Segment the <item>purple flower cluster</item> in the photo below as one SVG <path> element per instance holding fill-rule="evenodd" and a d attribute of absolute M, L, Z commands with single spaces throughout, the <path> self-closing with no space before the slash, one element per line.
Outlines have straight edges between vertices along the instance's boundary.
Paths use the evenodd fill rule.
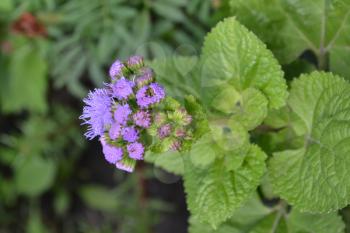
<path fill-rule="evenodd" d="M 142 160 L 145 152 L 145 145 L 147 145 L 147 140 L 143 137 L 147 134 L 147 130 L 152 124 L 154 120 L 154 108 L 166 97 L 164 88 L 155 81 L 153 70 L 144 66 L 143 58 L 140 56 L 132 56 L 125 63 L 117 59 L 111 66 L 109 72 L 111 79 L 111 83 L 107 83 L 103 89 L 96 89 L 88 94 L 84 100 L 85 106 L 83 109 L 83 113 L 80 118 L 88 125 L 88 129 L 85 135 L 90 140 L 96 137 L 99 137 L 102 147 L 103 154 L 107 162 L 114 164 L 119 169 L 129 172 L 133 171 L 137 160 Z"/>

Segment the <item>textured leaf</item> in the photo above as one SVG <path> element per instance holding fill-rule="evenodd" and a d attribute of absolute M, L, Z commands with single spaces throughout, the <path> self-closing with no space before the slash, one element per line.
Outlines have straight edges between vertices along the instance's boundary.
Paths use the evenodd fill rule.
<path fill-rule="evenodd" d="M 231 216 L 234 210 L 240 206 L 245 201 L 249 198 L 256 188 L 265 170 L 265 160 L 266 156 L 256 145 L 251 145 L 242 165 L 234 171 L 225 169 L 224 159 L 218 159 L 207 169 L 203 169 L 194 165 L 190 161 L 186 161 L 185 166 L 185 171 L 184 180 L 188 206 L 191 214 L 201 222 L 207 222 L 214 228 Z M 228 156 L 234 156 L 233 154 Z"/>
<path fill-rule="evenodd" d="M 336 233 L 344 232 L 344 224 L 340 216 L 335 213 L 327 214 L 313 214 L 301 213 L 294 209 L 288 214 L 281 204 L 272 208 L 269 208 L 263 205 L 257 195 L 253 197 L 240 208 L 235 211 L 230 219 L 224 223 L 216 230 L 211 229 L 207 224 L 200 223 L 197 218 L 191 217 L 190 221 L 189 233 L 270 233 Z"/>
<path fill-rule="evenodd" d="M 196 74 L 198 69 L 198 58 L 196 57 L 175 56 L 171 58 L 157 59 L 151 62 L 150 65 L 154 70 L 157 76 L 157 81 L 164 85 L 167 90 L 168 94 L 175 98 L 183 98 L 184 95 L 189 94 L 193 95 L 196 97 L 198 97 L 199 88 L 200 84 Z"/>
<path fill-rule="evenodd" d="M 211 102 L 213 98 L 225 88 L 231 85 L 240 93 L 250 87 L 259 90 L 268 100 L 269 108 L 278 108 L 284 105 L 287 96 L 286 85 L 281 68 L 272 54 L 266 47 L 254 34 L 250 32 L 233 18 L 228 18 L 221 22 L 209 33 L 205 39 L 201 58 L 202 70 L 201 74 L 202 80 L 202 92 L 205 102 Z"/>
<path fill-rule="evenodd" d="M 298 79 L 292 83 L 292 87 L 288 103 L 293 112 L 303 121 L 304 145 L 301 149 L 291 150 L 275 153 L 270 162 L 270 174 L 274 190 L 296 208 L 303 211 L 322 213 L 327 212 L 334 211 L 343 207 L 350 203 L 350 183 L 345 177 L 349 176 L 350 159 L 348 155 L 349 150 L 348 146 L 350 142 L 350 85 L 340 77 L 327 73 L 315 72 L 309 75 L 303 75 Z"/>
<path fill-rule="evenodd" d="M 234 13 L 240 21 L 259 36 L 273 51 L 282 63 L 288 63 L 296 59 L 300 54 L 306 50 L 311 50 L 318 57 L 319 67 L 323 69 L 327 68 L 327 53 L 329 53 L 330 65 L 331 70 L 336 72 L 346 77 L 350 77 L 350 73 L 348 67 L 350 63 L 347 58 L 350 54 L 348 33 L 350 33 L 350 0 L 271 0 L 231 0 L 231 5 Z"/>
<path fill-rule="evenodd" d="M 300 232 L 311 233 L 315 232 L 320 233 L 340 233 L 344 232 L 345 227 L 341 217 L 335 213 L 327 214 L 316 214 L 301 213 L 294 209 L 290 214 L 288 218 L 289 220 L 289 224 L 291 232 Z"/>
<path fill-rule="evenodd" d="M 211 142 L 211 136 L 210 134 L 206 134 L 195 143 L 192 147 L 189 155 L 192 163 L 193 163 L 193 165 L 201 167 L 205 167 L 210 164 L 215 160 L 215 155 L 216 153 Z"/>

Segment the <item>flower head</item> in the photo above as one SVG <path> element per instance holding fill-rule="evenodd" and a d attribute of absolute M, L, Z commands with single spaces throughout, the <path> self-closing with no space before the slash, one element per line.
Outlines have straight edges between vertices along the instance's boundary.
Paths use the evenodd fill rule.
<path fill-rule="evenodd" d="M 115 122 L 111 125 L 111 128 L 109 130 L 109 135 L 110 139 L 114 140 L 120 137 L 121 133 L 121 125 L 119 123 Z"/>
<path fill-rule="evenodd" d="M 170 124 L 165 124 L 161 126 L 158 130 L 158 135 L 160 139 L 162 139 L 169 136 L 171 134 L 172 128 Z"/>
<path fill-rule="evenodd" d="M 139 134 L 137 130 L 136 130 L 134 126 L 128 126 L 130 127 L 126 127 L 122 129 L 122 135 L 124 140 L 128 142 L 134 142 L 139 139 Z"/>
<path fill-rule="evenodd" d="M 144 86 L 149 84 L 150 83 L 154 80 L 154 75 L 152 69 L 146 67 L 142 69 L 142 73 L 136 80 L 136 85 L 140 88 Z"/>
<path fill-rule="evenodd" d="M 100 140 L 102 145 L 103 151 L 104 156 L 106 160 L 110 163 L 114 164 L 118 161 L 122 159 L 123 155 L 123 151 L 122 148 L 110 145 L 102 138 Z"/>
<path fill-rule="evenodd" d="M 111 66 L 109 70 L 109 74 L 111 78 L 116 78 L 114 77 L 122 76 L 122 70 L 125 66 L 124 65 L 121 61 L 117 59 Z"/>
<path fill-rule="evenodd" d="M 126 125 L 130 114 L 133 112 L 128 104 L 123 104 L 125 105 L 118 105 L 114 113 L 114 118 L 116 121 L 118 123 L 122 125 Z"/>
<path fill-rule="evenodd" d="M 137 93 L 136 95 L 137 103 L 141 108 L 146 108 L 153 104 L 158 103 L 163 99 L 165 98 L 165 93 L 164 88 L 160 85 L 156 83 L 152 83 L 148 86 L 145 86 L 140 89 Z"/>
<path fill-rule="evenodd" d="M 109 85 L 111 87 L 112 91 L 112 96 L 118 99 L 119 100 L 127 99 L 129 96 L 133 94 L 133 88 L 135 84 L 131 81 L 126 79 L 124 77 L 120 79 L 116 81 L 116 82 Z"/>
<path fill-rule="evenodd" d="M 144 148 L 142 144 L 138 142 L 135 142 L 128 145 L 127 144 L 127 149 L 130 158 L 138 160 L 143 160 Z"/>
<path fill-rule="evenodd" d="M 129 57 L 128 61 L 127 59 L 127 64 L 129 68 L 138 68 L 143 66 L 143 57 L 138 55 L 133 56 Z"/>
<path fill-rule="evenodd" d="M 150 127 L 151 122 L 151 118 L 149 113 L 146 111 L 140 110 L 142 111 L 139 111 L 133 115 L 133 119 L 135 124 L 140 127 L 146 128 Z"/>
<path fill-rule="evenodd" d="M 83 109 L 83 113 L 80 117 L 80 119 L 84 120 L 84 124 L 89 124 L 88 130 L 84 135 L 90 140 L 97 136 L 101 136 L 104 133 L 106 126 L 112 124 L 113 120 L 111 110 L 112 101 L 107 90 L 105 89 L 96 89 L 92 92 L 90 91 L 87 97 L 82 101 L 86 104 Z"/>

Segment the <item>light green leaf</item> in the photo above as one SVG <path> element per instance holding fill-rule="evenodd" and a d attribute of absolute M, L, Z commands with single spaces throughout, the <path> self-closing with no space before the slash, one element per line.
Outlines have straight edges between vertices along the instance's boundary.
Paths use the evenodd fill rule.
<path fill-rule="evenodd" d="M 14 112 L 26 109 L 38 112 L 44 112 L 47 108 L 46 99 L 47 77 L 47 63 L 40 50 L 35 44 L 32 44 L 23 39 L 18 42 L 19 44 L 11 58 L 9 66 L 9 75 L 5 81 L 0 93 L 1 97 L 3 111 L 8 112 Z"/>
<path fill-rule="evenodd" d="M 3 85 L 0 87 L 1 91 L 0 93 L 1 97 L 3 111 L 8 112 L 15 112 L 24 109 L 31 110 L 37 112 L 44 112 L 47 108 L 46 102 L 47 74 L 47 63 L 40 50 L 45 46 L 45 42 L 37 45 L 30 43 L 27 39 L 18 37 L 15 41 L 17 47 L 9 62 L 9 71 L 7 77 L 1 77 Z"/>
<path fill-rule="evenodd" d="M 207 170 L 194 165 L 190 161 L 186 161 L 185 166 L 184 183 L 187 196 L 187 201 L 189 209 L 192 215 L 201 222 L 208 223 L 214 228 L 216 228 L 227 219 L 232 216 L 234 210 L 242 205 L 252 194 L 258 185 L 265 170 L 265 160 L 266 156 L 256 145 L 251 145 L 242 165 L 234 171 L 225 169 L 225 159 L 217 159 Z M 227 156 L 234 156 L 234 154 L 226 155 Z"/>
<path fill-rule="evenodd" d="M 258 35 L 268 46 L 280 60 L 283 63 L 288 63 L 296 59 L 302 53 L 306 50 L 311 50 L 318 58 L 319 68 L 323 69 L 327 69 L 327 54 L 329 54 L 330 69 L 346 77 L 350 77 L 350 73 L 348 67 L 350 63 L 347 58 L 350 54 L 349 44 L 350 22 L 350 1 L 346 0 L 297 0 L 293 1 L 289 0 L 231 0 L 231 5 L 233 12 L 242 23 Z"/>
<path fill-rule="evenodd" d="M 341 78 L 328 73 L 315 72 L 309 75 L 303 75 L 292 83 L 291 93 L 288 103 L 293 112 L 303 121 L 304 129 L 304 146 L 296 150 L 291 150 L 275 153 L 270 162 L 270 175 L 275 192 L 285 199 L 296 208 L 302 211 L 321 213 L 333 211 L 340 209 L 350 203 L 350 182 L 344 178 L 349 176 L 350 159 L 348 155 L 349 150 L 348 146 L 350 142 L 350 85 Z"/>
<path fill-rule="evenodd" d="M 15 180 L 17 191 L 24 194 L 31 196 L 36 196 L 47 190 L 52 184 L 54 180 L 56 171 L 56 167 L 54 163 L 50 160 L 46 160 L 40 157 L 32 157 L 34 158 L 29 158 L 25 160 L 21 166 L 16 167 Z"/>
<path fill-rule="evenodd" d="M 287 95 L 286 85 L 281 68 L 272 54 L 261 41 L 233 18 L 227 18 L 216 26 L 207 36 L 204 43 L 201 59 L 202 70 L 201 74 L 202 80 L 202 91 L 204 102 L 210 103 L 215 96 L 228 86 L 232 86 L 240 93 L 250 87 L 259 90 L 267 98 L 269 108 L 278 108 L 284 105 Z"/>
<path fill-rule="evenodd" d="M 233 120 L 241 122 L 246 128 L 248 130 L 254 129 L 256 127 L 262 122 L 267 115 L 268 107 L 268 102 L 265 96 L 261 92 L 256 89 L 252 88 L 247 88 L 249 89 L 244 90 L 242 94 L 242 101 L 241 105 L 236 105 L 231 117 Z"/>
<path fill-rule="evenodd" d="M 315 214 L 301 213 L 294 209 L 290 214 L 288 218 L 289 222 L 289 227 L 292 232 L 296 232 L 315 233 L 313 232 L 322 233 L 343 233 L 345 228 L 344 223 L 339 215 L 335 213 L 327 214 Z"/>
<path fill-rule="evenodd" d="M 205 167 L 212 163 L 215 159 L 216 153 L 213 147 L 212 143 L 212 139 L 210 134 L 206 134 L 195 143 L 192 147 L 189 155 L 192 163 L 196 166 L 203 167 Z"/>
<path fill-rule="evenodd" d="M 156 166 L 161 168 L 169 172 L 173 173 L 177 175 L 182 175 L 184 172 L 184 160 L 183 156 L 187 156 L 187 154 L 183 155 L 180 153 L 176 151 L 167 151 L 169 152 L 161 153 L 156 154 L 158 153 L 147 152 L 144 157 L 145 161 L 152 163 Z"/>
<path fill-rule="evenodd" d="M 176 56 L 171 58 L 157 59 L 151 62 L 150 65 L 154 70 L 157 76 L 156 77 L 157 81 L 164 85 L 169 95 L 175 98 L 181 98 L 185 95 L 189 94 L 199 97 L 200 81 L 197 74 L 198 66 L 198 58 L 194 57 Z"/>
<path fill-rule="evenodd" d="M 255 195 L 240 208 L 235 211 L 230 219 L 224 223 L 216 230 L 211 229 L 207 224 L 203 224 L 193 217 L 190 218 L 190 222 L 189 233 L 270 233 L 331 233 L 340 233 L 344 231 L 344 224 L 340 216 L 335 213 L 327 214 L 315 214 L 301 213 L 294 209 L 289 213 L 287 213 L 286 207 L 282 202 L 275 206 L 270 208 L 263 205 L 257 195 Z"/>
<path fill-rule="evenodd" d="M 231 119 L 231 120 L 226 121 L 226 119 L 220 120 L 222 119 L 217 119 L 219 120 L 214 120 L 209 123 L 209 127 L 210 127 L 213 140 L 220 148 L 221 149 L 225 151 L 229 151 L 239 149 L 249 143 L 249 135 L 243 125 L 236 121 Z"/>

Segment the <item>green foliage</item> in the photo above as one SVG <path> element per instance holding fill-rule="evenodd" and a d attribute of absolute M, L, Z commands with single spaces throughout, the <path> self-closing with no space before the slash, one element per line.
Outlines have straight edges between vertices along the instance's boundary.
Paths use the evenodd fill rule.
<path fill-rule="evenodd" d="M 86 92 L 79 80 L 86 71 L 95 86 L 100 86 L 106 79 L 104 68 L 112 63 L 117 53 L 119 59 L 124 59 L 130 55 L 135 53 L 143 55 L 147 58 L 158 57 L 163 58 L 174 53 L 182 53 L 182 48 L 177 45 L 184 45 L 186 49 L 184 50 L 187 55 L 196 55 L 198 43 L 205 34 L 205 29 L 210 23 L 208 17 L 198 21 L 197 12 L 189 10 L 184 12 L 183 8 L 188 2 L 180 1 L 148 1 L 138 0 L 130 2 L 109 0 L 105 1 L 92 0 L 87 4 L 81 0 L 66 1 L 58 12 L 59 16 L 52 33 L 58 43 L 54 43 L 52 54 L 52 74 L 56 77 L 55 82 L 57 87 L 67 86 L 72 94 L 82 97 Z M 209 7 L 204 9 L 201 14 L 207 14 L 211 11 L 210 0 L 197 2 L 197 6 L 205 5 Z"/>
<path fill-rule="evenodd" d="M 209 168 L 204 169 L 190 162 L 186 162 L 184 179 L 188 205 L 191 212 L 195 218 L 202 222 L 208 222 L 213 228 L 217 228 L 219 224 L 223 222 L 232 215 L 234 209 L 240 206 L 254 191 L 259 183 L 261 177 L 265 171 L 265 162 L 266 155 L 256 146 L 252 145 L 248 149 L 244 156 L 242 164 L 233 170 L 225 162 L 224 158 L 217 159 Z M 242 156 L 233 153 L 226 156 Z"/>
<path fill-rule="evenodd" d="M 298 209 L 311 212 L 328 212 L 337 210 L 345 206 L 350 203 L 349 196 L 349 185 L 342 177 L 349 176 L 347 167 L 349 162 L 347 158 L 347 148 L 349 141 L 349 101 L 350 85 L 340 77 L 325 73 L 315 72 L 309 75 L 304 75 L 292 82 L 291 94 L 288 102 L 291 109 L 303 120 L 304 126 L 304 144 L 302 148 L 296 150 L 292 150 L 276 153 L 270 162 L 271 179 L 277 193 Z"/>
<path fill-rule="evenodd" d="M 7 63 L 8 67 L 3 67 L 8 69 L 8 75 L 0 77 L 1 88 L 0 93 L 1 107 L 4 112 L 15 112 L 24 109 L 40 112 L 45 112 L 47 109 L 46 97 L 47 81 L 47 63 L 44 56 L 46 51 L 46 41 L 31 41 L 22 37 L 16 37 L 14 43 L 15 51 Z"/>
<path fill-rule="evenodd" d="M 329 232 L 340 233 L 344 231 L 344 224 L 341 219 L 341 217 L 334 213 L 330 214 L 311 214 L 301 213 L 293 209 L 290 213 L 285 212 L 282 204 L 274 208 L 265 207 L 258 198 L 254 196 L 240 208 L 235 211 L 230 219 L 216 230 L 211 230 L 207 225 L 200 223 L 196 218 L 191 218 L 190 222 L 189 233 L 235 233 L 239 233 L 243 232 L 250 233 L 265 233 L 269 232 L 280 233 L 310 233 L 317 232 L 324 233 Z"/>
<path fill-rule="evenodd" d="M 334 72 L 349 78 L 348 59 L 346 59 L 350 52 L 348 48 L 349 40 L 347 36 L 350 30 L 350 19 L 349 15 L 350 3 L 348 0 L 332 0 L 328 1 L 320 0 L 299 0 L 295 1 L 283 0 L 275 0 L 271 1 L 267 0 L 231 0 L 231 5 L 233 12 L 241 22 L 258 35 L 272 50 L 282 63 L 289 63 L 299 57 L 305 50 L 310 50 L 314 53 L 318 60 L 318 68 L 323 69 L 329 68 Z"/>
<path fill-rule="evenodd" d="M 281 68 L 271 53 L 266 47 L 256 36 L 241 25 L 233 18 L 227 18 L 216 26 L 205 38 L 201 60 L 203 66 L 201 76 L 204 98 L 205 102 L 209 102 L 221 91 L 223 87 L 232 86 L 240 93 L 249 88 L 254 88 L 262 92 L 268 100 L 268 104 L 269 108 L 278 108 L 284 105 L 287 96 L 286 85 Z"/>

